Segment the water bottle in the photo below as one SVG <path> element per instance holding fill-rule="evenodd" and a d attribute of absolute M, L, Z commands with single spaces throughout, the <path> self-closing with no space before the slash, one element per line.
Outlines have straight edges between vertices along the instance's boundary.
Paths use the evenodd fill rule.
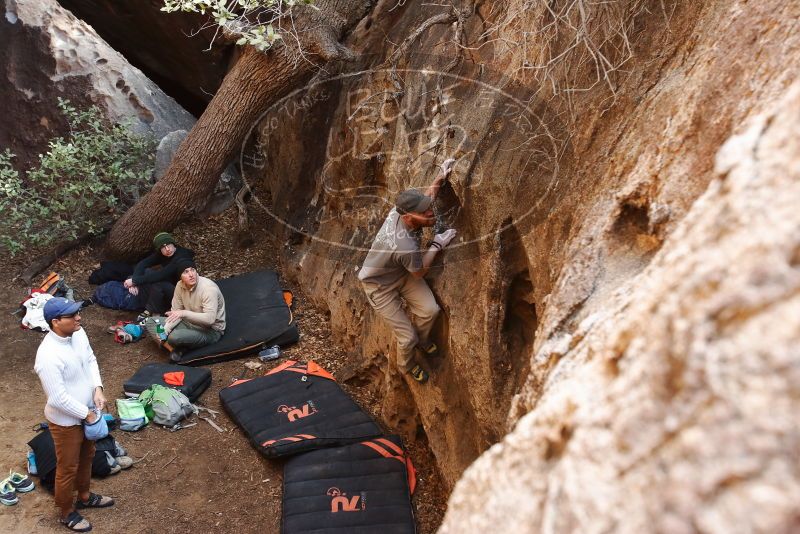
<path fill-rule="evenodd" d="M 264 349 L 258 353 L 259 359 L 263 362 L 275 360 L 281 357 L 281 353 L 279 345 L 275 345 Z"/>
<path fill-rule="evenodd" d="M 156 333 L 160 340 L 166 340 L 167 337 L 164 329 L 164 325 L 162 324 L 161 319 L 155 319 L 156 325 Z"/>
<path fill-rule="evenodd" d="M 34 475 L 38 474 L 36 463 L 35 453 L 32 451 L 28 451 L 27 456 L 27 462 L 28 464 L 27 469 L 29 474 Z"/>

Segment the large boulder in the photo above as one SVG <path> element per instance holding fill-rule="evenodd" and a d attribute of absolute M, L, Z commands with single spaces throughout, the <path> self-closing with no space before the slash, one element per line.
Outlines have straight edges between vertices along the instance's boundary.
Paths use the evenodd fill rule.
<path fill-rule="evenodd" d="M 446 531 L 669 531 L 737 528 L 768 531 L 773 524 L 788 532 L 800 475 L 787 459 L 797 455 L 798 431 L 789 414 L 795 411 L 797 353 L 788 348 L 800 338 L 795 319 L 778 320 L 796 311 L 796 249 L 785 226 L 773 235 L 762 217 L 748 234 L 748 220 L 771 215 L 770 195 L 782 216 L 797 201 L 789 162 L 762 184 L 728 185 L 713 165 L 723 143 L 784 96 L 800 62 L 799 4 L 778 1 L 674 3 L 649 10 L 636 1 L 612 2 L 625 16 L 605 46 L 564 56 L 545 37 L 558 29 L 542 5 L 515 1 L 482 5 L 480 14 L 462 25 L 433 25 L 420 35 L 393 73 L 364 57 L 359 77 L 334 77 L 266 113 L 243 155 L 280 239 L 283 272 L 299 282 L 309 299 L 330 310 L 334 335 L 352 351 L 349 367 L 338 372 L 380 392 L 385 421 L 411 439 L 425 434 L 449 487 L 478 456 L 516 426 L 519 430 L 489 452 L 454 495 Z M 397 190 L 429 183 L 439 162 L 450 153 L 462 158 L 440 206 L 462 238 L 428 277 L 444 313 L 435 334 L 445 356 L 429 363 L 432 379 L 424 386 L 405 382 L 395 370 L 394 335 L 367 304 L 355 273 Z M 398 9 L 395 2 L 379 2 L 375 12 L 350 38 L 354 50 L 381 50 L 385 39 L 399 44 L 439 8 Z M 604 61 L 627 49 L 631 56 L 603 79 Z M 768 142 L 771 148 L 795 131 L 781 127 Z M 547 71 L 530 62 L 571 57 Z M 658 529 L 642 523 L 647 513 L 666 517 Z M 743 156 L 760 153 L 758 145 L 738 144 Z M 453 47 L 453 36 L 463 38 L 467 49 Z M 465 55 L 461 63 L 450 61 L 457 49 Z M 757 508 L 749 523 L 738 521 Z"/>
<path fill-rule="evenodd" d="M 23 167 L 45 149 L 47 139 L 65 133 L 65 123 L 56 106 L 57 98 L 67 98 L 77 106 L 98 105 L 110 120 L 133 118 L 136 131 L 152 133 L 159 139 L 171 131 L 191 128 L 196 119 L 192 116 L 96 34 L 90 26 L 77 18 L 53 0 L 0 0 L 3 16 L 0 20 L 0 63 L 3 79 L 0 85 L 0 99 L 5 103 L 5 111 L 0 117 L 0 146 L 8 147 L 20 157 L 17 164 Z"/>
<path fill-rule="evenodd" d="M 191 13 L 166 13 L 160 10 L 164 5 L 163 0 L 104 0 L 59 0 L 60 4 L 91 25 L 113 48 L 121 53 L 134 65 L 142 70 L 166 92 L 178 100 L 187 109 L 198 117 L 219 86 L 226 72 L 234 46 L 217 43 L 212 44 L 217 28 L 215 24 L 207 27 L 208 17 Z"/>
<path fill-rule="evenodd" d="M 740 126 L 717 153 L 715 178 L 641 275 L 620 284 L 616 293 L 576 331 L 544 381 L 522 394 L 536 406 L 519 420 L 514 430 L 470 467 L 455 487 L 441 532 L 551 532 L 788 533 L 800 530 L 800 424 L 800 209 L 800 82 L 796 82 L 767 112 Z M 534 359 L 541 366 L 553 355 L 543 348 Z"/>

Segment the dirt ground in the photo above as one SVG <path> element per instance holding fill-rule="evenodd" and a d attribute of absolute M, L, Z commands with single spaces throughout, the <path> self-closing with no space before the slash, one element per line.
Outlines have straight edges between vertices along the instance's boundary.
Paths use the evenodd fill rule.
<path fill-rule="evenodd" d="M 93 479 L 93 491 L 114 496 L 118 504 L 112 509 L 89 511 L 84 515 L 94 524 L 94 531 L 137 533 L 279 532 L 281 521 L 282 462 L 263 459 L 222 410 L 217 393 L 234 379 L 259 376 L 281 362 L 272 362 L 252 371 L 244 362 L 259 362 L 254 357 L 211 365 L 213 382 L 198 403 L 220 412 L 215 421 L 226 430 L 222 434 L 200 419 L 198 425 L 172 433 L 154 424 L 137 433 L 114 432 L 116 438 L 138 462 L 131 468 L 104 479 Z M 14 310 L 29 289 L 18 280 L 11 280 L 29 258 L 18 258 L 0 266 L 0 309 L 6 310 L 0 323 L 0 470 L 24 472 L 28 441 L 35 435 L 31 428 L 43 419 L 44 395 L 33 367 L 36 350 L 44 334 L 22 330 L 15 317 L 7 314 Z M 173 232 L 180 244 L 196 250 L 201 274 L 217 279 L 257 269 L 276 268 L 267 235 L 257 235 L 256 244 L 245 252 L 236 248 L 231 238 L 235 215 L 229 211 L 203 223 L 194 221 Z M 166 355 L 147 339 L 125 346 L 115 343 L 105 328 L 119 320 L 131 320 L 135 314 L 105 309 L 95 305 L 82 312 L 82 321 L 97 356 L 108 400 L 123 396 L 122 385 L 144 362 L 166 361 Z M 336 375 L 349 356 L 332 342 L 326 313 L 308 306 L 301 292 L 290 286 L 295 292 L 297 306 L 295 315 L 300 326 L 301 342 L 284 351 L 285 358 L 315 361 Z M 431 454 L 424 441 L 407 444 L 417 471 L 418 485 L 413 499 L 419 534 L 434 533 L 443 518 L 446 495 Z M 57 521 L 52 495 L 38 486 L 34 492 L 21 495 L 18 505 L 0 508 L 0 532 L 67 532 Z M 73 251 L 50 268 L 64 275 L 80 299 L 90 296 L 94 288 L 87 283 L 88 274 L 99 264 L 99 247 L 90 245 Z M 345 390 L 389 432 L 393 432 L 379 418 L 379 401 L 368 390 L 342 383 Z"/>

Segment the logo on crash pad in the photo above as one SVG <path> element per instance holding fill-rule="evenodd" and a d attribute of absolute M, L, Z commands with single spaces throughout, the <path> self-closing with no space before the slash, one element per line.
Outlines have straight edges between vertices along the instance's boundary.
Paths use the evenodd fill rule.
<path fill-rule="evenodd" d="M 277 412 L 286 414 L 289 422 L 293 422 L 299 419 L 301 419 L 317 413 L 317 410 L 313 402 L 309 400 L 298 408 L 299 407 L 294 406 L 282 405 L 278 407 Z"/>
<path fill-rule="evenodd" d="M 327 490 L 326 494 L 331 497 L 331 513 L 346 512 L 353 512 L 364 511 L 366 508 L 366 493 L 362 491 L 360 495 L 348 497 L 347 494 L 336 487 L 332 487 Z"/>

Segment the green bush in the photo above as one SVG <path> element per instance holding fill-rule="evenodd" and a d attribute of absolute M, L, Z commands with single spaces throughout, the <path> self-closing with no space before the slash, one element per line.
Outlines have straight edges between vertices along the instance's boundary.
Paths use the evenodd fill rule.
<path fill-rule="evenodd" d="M 57 105 L 66 118 L 70 129 L 68 135 L 50 140 L 48 153 L 40 155 L 38 165 L 20 174 L 12 165 L 14 155 L 8 148 L 0 154 L 0 245 L 14 255 L 29 247 L 37 248 L 72 239 L 85 234 L 96 235 L 134 203 L 142 193 L 151 187 L 156 144 L 152 136 L 143 136 L 132 132 L 131 121 L 110 125 L 97 107 L 79 111 L 67 101 L 60 98 Z"/>

